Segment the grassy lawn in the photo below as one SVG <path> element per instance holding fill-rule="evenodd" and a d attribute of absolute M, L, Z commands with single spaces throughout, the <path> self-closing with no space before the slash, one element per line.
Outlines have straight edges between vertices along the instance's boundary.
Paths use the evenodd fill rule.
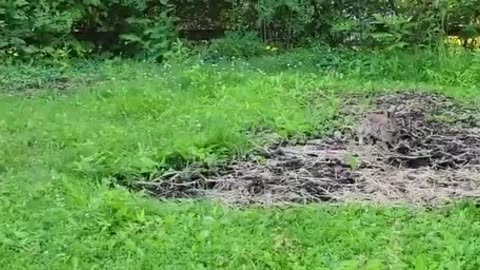
<path fill-rule="evenodd" d="M 389 53 L 334 52 L 309 50 L 257 59 L 219 63 L 201 63 L 197 61 L 165 67 L 151 64 L 125 61 L 72 63 L 62 68 L 40 66 L 5 66 L 0 69 L 0 268 L 5 269 L 478 269 L 480 265 L 480 209 L 473 203 L 463 201 L 439 210 L 387 205 L 323 205 L 238 209 L 207 201 L 165 202 L 128 192 L 120 186 L 112 187 L 112 178 L 128 181 L 140 176 L 153 175 L 166 168 L 183 168 L 192 162 L 213 165 L 244 154 L 265 141 L 264 133 L 276 133 L 285 138 L 325 135 L 345 122 L 336 117 L 344 99 L 354 95 L 369 96 L 387 91 L 408 90 L 439 92 L 465 102 L 479 102 L 480 56 L 472 53 L 444 53 L 440 56 L 428 51 Z"/>

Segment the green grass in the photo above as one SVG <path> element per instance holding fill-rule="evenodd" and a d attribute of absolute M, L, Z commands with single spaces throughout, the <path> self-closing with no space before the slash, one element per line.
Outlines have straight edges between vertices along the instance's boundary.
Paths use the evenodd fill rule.
<path fill-rule="evenodd" d="M 343 100 L 353 94 L 369 95 L 394 90 L 409 90 L 440 92 L 466 102 L 479 102 L 477 87 L 480 82 L 480 55 L 465 53 L 449 53 L 441 56 L 427 51 L 391 53 L 345 52 L 309 50 L 252 60 L 204 64 L 195 62 L 167 67 L 126 61 L 73 63 L 63 68 L 37 66 L 5 66 L 0 68 L 0 194 L 0 268 L 6 269 L 325 269 L 478 269 L 480 262 L 477 255 L 480 251 L 480 211 L 472 204 L 455 204 L 445 209 L 427 210 L 407 207 L 344 205 L 293 206 L 287 209 L 269 208 L 231 209 L 212 202 L 162 202 L 111 186 L 112 177 L 130 180 L 169 168 L 182 168 L 193 162 L 210 166 L 247 153 L 256 145 L 264 143 L 263 133 L 270 132 L 285 137 L 322 136 L 345 122 L 336 118 Z M 56 78 L 68 78 L 68 88 L 61 91 L 50 91 Z"/>

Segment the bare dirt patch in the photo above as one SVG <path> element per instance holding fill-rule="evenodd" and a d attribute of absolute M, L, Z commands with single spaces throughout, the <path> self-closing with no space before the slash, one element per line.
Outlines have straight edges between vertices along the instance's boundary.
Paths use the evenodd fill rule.
<path fill-rule="evenodd" d="M 361 201 L 424 204 L 442 204 L 454 199 L 467 198 L 480 198 L 480 130 L 475 112 L 457 105 L 451 100 L 441 96 L 408 93 L 406 94 L 382 96 L 375 101 L 375 109 L 384 108 L 390 105 L 398 105 L 398 112 L 395 117 L 399 124 L 400 141 L 392 149 L 384 149 L 376 145 L 358 145 L 355 129 L 350 132 L 336 132 L 335 136 L 319 140 L 312 140 L 303 145 L 279 146 L 265 150 L 264 156 L 261 160 L 237 161 L 228 166 L 220 173 L 210 176 L 199 173 L 177 174 L 166 175 L 153 182 L 139 184 L 157 196 L 164 198 L 202 197 L 217 198 L 229 203 L 242 204 L 265 204 L 291 202 L 307 203 L 324 201 L 333 202 Z"/>

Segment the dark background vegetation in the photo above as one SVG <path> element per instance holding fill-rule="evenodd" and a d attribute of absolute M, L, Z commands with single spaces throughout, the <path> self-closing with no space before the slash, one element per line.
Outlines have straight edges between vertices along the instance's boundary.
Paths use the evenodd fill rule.
<path fill-rule="evenodd" d="M 61 0 L 5 0 L 0 3 L 0 54 L 3 59 L 15 57 L 19 58 L 87 56 L 102 54 L 144 58 L 162 59 L 167 51 L 174 47 L 178 37 L 196 41 L 224 37 L 235 39 L 227 47 L 231 50 L 242 48 L 248 51 L 235 54 L 255 54 L 257 41 L 270 43 L 280 47 L 304 46 L 313 42 L 332 46 L 392 49 L 420 45 L 431 46 L 436 44 L 447 35 L 459 36 L 464 42 L 465 48 L 474 45 L 467 41 L 479 35 L 480 0 L 270 0 Z"/>

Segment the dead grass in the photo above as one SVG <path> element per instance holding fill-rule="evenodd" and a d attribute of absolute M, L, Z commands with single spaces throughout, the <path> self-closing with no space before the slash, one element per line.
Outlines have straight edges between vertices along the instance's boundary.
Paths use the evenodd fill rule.
<path fill-rule="evenodd" d="M 440 96 L 407 93 L 407 94 L 382 96 L 375 101 L 375 109 L 383 108 L 393 104 L 399 105 L 396 117 L 401 129 L 399 143 L 391 149 L 384 149 L 375 145 L 358 145 L 355 132 L 343 131 L 336 132 L 334 137 L 309 141 L 304 145 L 288 145 L 271 147 L 265 151 L 264 158 L 259 160 L 237 161 L 231 164 L 220 173 L 210 176 L 200 173 L 175 173 L 161 177 L 153 182 L 137 182 L 157 196 L 165 198 L 199 197 L 218 198 L 228 203 L 239 204 L 252 204 L 303 203 L 324 201 L 333 202 L 348 202 L 405 203 L 425 205 L 443 204 L 454 199 L 465 198 L 480 198 L 479 166 L 480 162 L 480 129 L 476 127 L 478 121 L 474 111 L 463 108 L 447 98 Z M 438 121 L 435 116 L 449 116 L 448 121 Z"/>

